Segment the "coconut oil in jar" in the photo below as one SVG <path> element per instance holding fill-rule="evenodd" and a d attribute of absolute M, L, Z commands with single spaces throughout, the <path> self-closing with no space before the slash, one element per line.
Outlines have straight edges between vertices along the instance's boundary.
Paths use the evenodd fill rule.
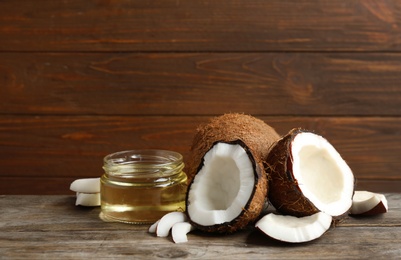
<path fill-rule="evenodd" d="M 133 150 L 114 153 L 109 155 L 104 158 L 104 164 L 103 168 L 105 172 L 101 178 L 101 212 L 100 216 L 104 221 L 121 222 L 137 224 L 153 223 L 169 212 L 176 211 L 184 211 L 187 186 L 187 176 L 183 171 L 184 165 L 182 155 L 173 151 L 159 150 Z"/>

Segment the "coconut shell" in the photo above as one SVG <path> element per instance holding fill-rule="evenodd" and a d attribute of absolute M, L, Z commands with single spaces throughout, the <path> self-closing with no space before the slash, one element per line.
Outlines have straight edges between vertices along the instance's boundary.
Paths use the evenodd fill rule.
<path fill-rule="evenodd" d="M 186 172 L 188 176 L 188 181 L 191 182 L 198 170 L 204 156 L 216 142 L 232 142 L 238 140 L 240 140 L 254 153 L 258 163 L 268 156 L 270 150 L 273 145 L 280 137 L 274 129 L 263 121 L 252 116 L 234 113 L 232 113 L 212 118 L 208 123 L 200 125 L 196 130 L 193 140 L 187 165 Z"/>
<path fill-rule="evenodd" d="M 268 190 L 268 183 L 266 174 L 263 163 L 263 158 L 266 158 L 272 146 L 279 138 L 279 136 L 274 129 L 261 120 L 251 116 L 242 114 L 227 114 L 213 118 L 207 123 L 198 127 L 195 134 L 191 148 L 186 170 L 188 177 L 189 184 L 188 191 L 194 178 L 203 165 L 203 157 L 216 143 L 220 142 L 240 144 L 247 152 L 254 166 L 255 171 L 255 188 L 247 204 L 241 214 L 231 222 L 204 227 L 192 222 L 198 229 L 208 232 L 226 233 L 230 233 L 245 227 L 251 222 L 255 221 L 262 211 L 266 198 Z"/>
<path fill-rule="evenodd" d="M 266 165 L 266 171 L 269 177 L 269 199 L 273 206 L 281 213 L 299 217 L 308 216 L 316 213 L 320 211 L 303 195 L 296 180 L 293 175 L 292 168 L 293 170 L 292 163 L 293 160 L 291 152 L 291 145 L 296 135 L 306 131 L 299 128 L 293 129 L 276 143 L 267 157 L 265 167 Z"/>

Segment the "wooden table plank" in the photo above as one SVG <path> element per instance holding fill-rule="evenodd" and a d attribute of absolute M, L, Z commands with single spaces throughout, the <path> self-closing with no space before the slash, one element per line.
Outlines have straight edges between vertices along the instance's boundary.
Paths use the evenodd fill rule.
<path fill-rule="evenodd" d="M 78 117 L 74 116 L 44 116 L 4 117 L 0 117 L 0 164 L 2 168 L 0 172 L 0 193 L 5 194 L 25 192 L 29 194 L 69 194 L 68 185 L 73 179 L 103 175 L 102 160 L 105 155 L 118 151 L 136 149 L 163 149 L 172 150 L 182 153 L 186 162 L 195 129 L 198 125 L 207 121 L 209 117 L 173 116 L 161 117 L 93 116 Z M 399 155 L 401 151 L 401 118 L 353 117 L 264 117 L 258 117 L 276 128 L 280 134 L 284 134 L 294 127 L 301 127 L 312 130 L 326 137 L 340 153 L 353 170 L 358 181 L 370 181 L 369 190 L 401 192 L 401 186 L 396 183 L 401 181 Z M 24 176 L 29 179 L 22 180 Z"/>
<path fill-rule="evenodd" d="M 144 2 L 140 0 L 132 1 L 101 1 L 97 0 L 85 1 L 76 0 L 60 1 L 45 0 L 39 5 L 30 1 L 21 1 L 15 5 L 13 0 L 2 0 L 0 4 L 0 51 L 229 51 L 268 51 L 275 50 L 286 51 L 290 50 L 361 51 L 401 51 L 401 4 L 398 0 L 375 1 L 324 0 L 318 1 L 309 0 L 271 1 L 256 0 L 218 1 L 183 1 L 171 0 Z"/>
<path fill-rule="evenodd" d="M 370 258 L 391 259 L 398 258 L 401 254 L 401 194 L 386 194 L 389 202 L 389 212 L 380 216 L 364 218 L 348 218 L 317 240 L 308 243 L 295 245 L 276 242 L 264 236 L 253 228 L 226 236 L 205 234 L 200 232 L 189 233 L 189 242 L 182 244 L 174 244 L 170 238 L 158 238 L 147 232 L 148 225 L 132 225 L 117 223 L 105 223 L 98 218 L 99 208 L 87 208 L 74 206 L 74 196 L 0 196 L 0 256 L 6 258 L 72 258 L 76 259 L 89 258 L 125 258 L 129 257 L 137 259 L 176 258 L 207 259 L 215 258 L 224 259 L 292 259 L 357 259 Z"/>
<path fill-rule="evenodd" d="M 69 183 L 76 178 L 93 177 L 102 175 L 102 158 L 112 152 L 133 149 L 149 149 L 147 148 L 174 150 L 183 154 L 186 161 L 194 131 L 199 124 L 207 121 L 208 117 L 93 117 L 55 117 L 23 117 L 16 119 L 9 117 L 0 117 L 0 163 L 2 167 L 0 174 L 0 190 L 3 195 L 15 192 L 29 194 L 69 194 Z M 281 134 L 294 127 L 301 127 L 315 131 L 326 137 L 337 149 L 353 170 L 358 181 L 370 181 L 369 190 L 401 192 L 399 182 L 401 178 L 398 169 L 401 168 L 399 157 L 401 151 L 400 118 L 325 118 L 295 117 L 259 117 L 271 125 Z"/>
<path fill-rule="evenodd" d="M 0 68 L 0 114 L 77 115 L 204 115 L 220 114 L 230 111 L 242 112 L 258 115 L 348 116 L 401 116 L 401 53 L 257 53 L 253 52 L 245 53 L 112 53 L 0 53 L 2 64 Z"/>

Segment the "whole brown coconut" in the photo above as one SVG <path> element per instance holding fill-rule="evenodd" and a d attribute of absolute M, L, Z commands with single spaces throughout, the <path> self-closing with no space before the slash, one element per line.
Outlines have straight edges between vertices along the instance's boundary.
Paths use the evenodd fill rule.
<path fill-rule="evenodd" d="M 265 202 L 268 189 L 267 177 L 263 165 L 263 158 L 266 158 L 273 144 L 278 140 L 279 136 L 274 129 L 261 120 L 251 116 L 242 114 L 226 114 L 221 116 L 213 118 L 206 124 L 199 126 L 194 137 L 186 170 L 189 181 L 187 196 L 186 211 L 192 224 L 199 229 L 207 232 L 230 233 L 243 228 L 258 217 L 262 210 Z M 245 187 L 245 183 L 252 183 L 250 187 Z M 233 209 L 237 203 L 237 211 Z M 249 190 L 242 195 L 243 190 Z M 230 211 L 235 213 L 226 213 Z"/>
<path fill-rule="evenodd" d="M 335 149 L 327 140 L 320 136 L 309 131 L 297 128 L 292 130 L 275 144 L 268 156 L 266 160 L 266 171 L 269 177 L 269 199 L 276 209 L 282 213 L 299 217 L 308 216 L 321 211 L 335 217 L 343 216 L 351 207 L 354 188 L 354 177 L 351 170 Z"/>

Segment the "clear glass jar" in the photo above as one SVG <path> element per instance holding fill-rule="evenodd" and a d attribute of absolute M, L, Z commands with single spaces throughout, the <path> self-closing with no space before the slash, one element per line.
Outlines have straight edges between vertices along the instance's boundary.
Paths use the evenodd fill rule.
<path fill-rule="evenodd" d="M 100 217 L 105 221 L 121 222 L 137 224 L 153 223 L 169 212 L 174 211 L 184 211 L 187 186 L 187 176 L 183 171 L 184 165 L 182 155 L 176 152 L 163 150 L 133 150 L 119 152 L 108 155 L 104 158 L 104 164 L 103 168 L 105 172 L 101 178 L 101 212 Z"/>

